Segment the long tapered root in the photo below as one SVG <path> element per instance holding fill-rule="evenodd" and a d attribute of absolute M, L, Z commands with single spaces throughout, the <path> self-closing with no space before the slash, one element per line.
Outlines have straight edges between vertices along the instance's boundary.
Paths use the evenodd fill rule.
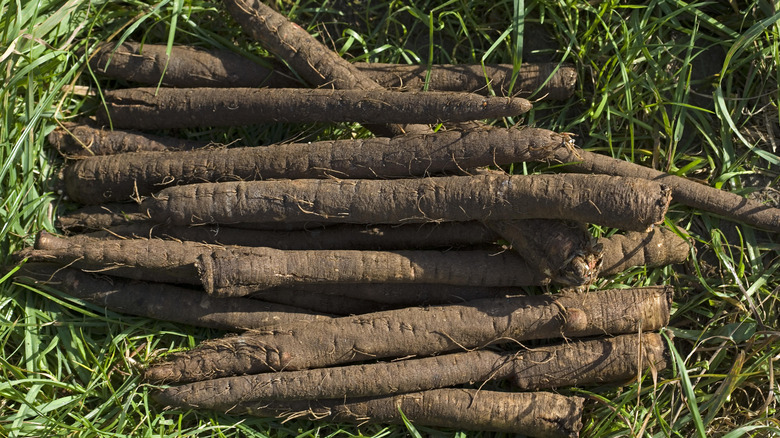
<path fill-rule="evenodd" d="M 310 323 L 299 327 L 287 327 L 268 332 L 251 331 L 239 336 L 205 342 L 189 352 L 173 354 L 168 361 L 160 363 L 146 370 L 143 377 L 150 382 L 184 382 L 271 371 L 315 368 L 379 358 L 398 358 L 413 355 L 424 356 L 480 347 L 493 343 L 519 342 L 523 340 L 633 333 L 660 329 L 668 323 L 671 294 L 671 288 L 653 288 L 608 290 L 582 294 L 570 294 L 478 300 L 462 305 L 433 306 L 425 308 L 409 308 Z"/>
<path fill-rule="evenodd" d="M 199 272 L 202 283 L 208 293 L 217 296 L 244 296 L 256 291 L 277 287 L 293 287 L 300 284 L 375 283 L 422 283 L 498 287 L 525 286 L 546 284 L 550 279 L 540 274 L 517 255 L 507 252 L 498 254 L 488 251 L 366 251 L 343 250 L 321 251 L 286 251 L 263 248 L 244 249 L 238 247 L 201 254 L 195 264 Z"/>
<path fill-rule="evenodd" d="M 216 148 L 182 152 L 168 152 L 129 154 L 95 157 L 70 162 L 63 170 L 66 191 L 73 200 L 87 204 L 130 200 L 142 196 L 148 196 L 169 186 L 209 182 L 274 179 L 324 178 L 405 178 L 456 172 L 465 169 L 549 159 L 562 141 L 562 136 L 547 130 L 533 128 L 515 129 L 492 128 L 478 131 L 446 131 L 429 134 L 400 136 L 393 138 L 374 138 L 271 145 L 266 147 Z"/>
<path fill-rule="evenodd" d="M 584 399 L 577 397 L 567 397 L 550 393 L 519 393 L 466 389 L 440 389 L 400 395 L 359 399 L 324 400 L 308 402 L 266 402 L 241 404 L 230 410 L 229 414 L 246 414 L 267 417 L 325 419 L 335 422 L 346 422 L 361 423 L 366 421 L 403 424 L 402 414 L 415 425 L 453 428 L 457 429 L 517 433 L 535 437 L 577 437 L 582 426 L 582 410 Z"/>
<path fill-rule="evenodd" d="M 209 246 L 195 242 L 178 241 L 165 241 L 158 239 L 102 239 L 81 235 L 65 238 L 43 231 L 38 234 L 34 248 L 28 248 L 14 255 L 18 259 L 27 258 L 31 261 L 42 262 L 53 262 L 95 272 L 139 280 L 200 285 L 198 273 L 194 264 L 198 255 L 213 251 Z"/>
<path fill-rule="evenodd" d="M 381 181 L 373 180 L 307 180 L 235 182 L 191 185 L 164 189 L 155 198 L 145 200 L 142 207 L 148 210 L 155 221 L 180 225 L 204 223 L 250 223 L 284 221 L 303 222 L 308 221 L 355 223 L 397 223 L 544 218 L 573 220 L 586 223 L 594 223 L 627 230 L 644 231 L 663 220 L 671 195 L 669 188 L 647 180 L 596 175 L 565 174 L 543 175 L 491 175 Z"/>
<path fill-rule="evenodd" d="M 194 227 L 178 226 L 143 221 L 108 227 L 104 232 L 92 232 L 92 236 L 98 235 L 143 238 L 164 238 L 176 240 L 186 240 L 216 245 L 260 246 L 286 250 L 388 250 L 421 249 L 446 249 L 476 247 L 494 242 L 498 237 L 485 226 L 477 222 L 448 222 L 428 224 L 393 225 L 367 225 L 353 224 L 333 225 L 326 227 L 314 227 L 295 231 L 243 229 L 225 226 L 200 226 Z"/>
<path fill-rule="evenodd" d="M 225 50 L 209 50 L 188 46 L 172 46 L 170 57 L 166 54 L 167 46 L 125 42 L 117 46 L 108 43 L 98 46 L 96 55 L 90 58 L 90 65 L 96 74 L 150 86 L 157 85 L 162 79 L 162 85 L 181 88 L 208 87 L 292 88 L 304 85 L 279 67 L 269 68 Z M 429 91 L 458 91 L 488 94 L 492 91 L 500 96 L 515 95 L 527 97 L 533 94 L 546 100 L 564 100 L 572 95 L 578 74 L 572 65 L 555 63 L 522 63 L 514 87 L 510 89 L 514 65 L 505 64 L 467 65 L 409 65 L 356 62 L 352 64 L 358 71 L 386 89 L 421 90 L 427 85 Z"/>
<path fill-rule="evenodd" d="M 171 48 L 170 56 L 166 54 L 168 49 L 167 45 L 143 44 L 132 42 L 125 42 L 116 46 L 109 43 L 97 45 L 95 54 L 88 61 L 95 73 L 104 76 L 154 86 L 160 83 L 164 86 L 183 88 L 208 87 L 242 87 L 257 88 L 262 87 L 291 88 L 303 85 L 290 74 L 278 69 L 267 68 L 244 57 L 227 50 L 210 50 L 189 46 L 175 46 Z"/>
<path fill-rule="evenodd" d="M 58 228 L 68 233 L 75 233 L 79 232 L 99 230 L 115 226 L 127 225 L 133 223 L 148 221 L 149 217 L 148 213 L 137 204 L 109 204 L 90 205 L 63 215 L 59 216 L 56 223 Z"/>
<path fill-rule="evenodd" d="M 297 123 L 320 122 L 395 123 L 458 121 L 508 117 L 523 114 L 531 109 L 531 103 L 523 98 L 501 97 L 488 97 L 470 93 L 438 92 L 415 92 L 309 89 L 197 88 L 184 89 L 169 88 L 139 88 L 107 91 L 105 111 L 98 113 L 98 122 L 120 128 L 141 129 L 163 129 L 208 126 L 237 126 L 251 124 L 285 122 Z"/>
<path fill-rule="evenodd" d="M 556 152 L 556 159 L 567 164 L 563 169 L 572 171 L 636 177 L 659 182 L 664 184 L 672 190 L 675 201 L 697 209 L 710 212 L 760 228 L 780 232 L 780 209 L 749 199 L 739 195 L 714 188 L 678 176 L 672 175 L 633 163 L 605 156 L 582 150 L 559 148 Z"/>
<path fill-rule="evenodd" d="M 416 306 L 451 304 L 456 304 L 479 299 L 504 297 L 512 295 L 524 295 L 523 290 L 516 288 L 507 288 L 460 286 L 433 284 L 389 284 L 365 283 L 363 284 L 310 284 L 297 286 L 292 290 L 299 290 L 315 294 L 342 296 L 350 298 L 360 298 L 384 304 L 388 304 L 396 308 Z M 291 288 L 271 288 L 260 294 L 283 293 L 289 293 Z"/>
<path fill-rule="evenodd" d="M 100 238 L 84 235 L 65 238 L 42 232 L 37 237 L 35 248 L 17 253 L 15 258 L 41 262 L 54 262 L 79 268 L 133 279 L 201 285 L 213 296 L 243 296 L 264 289 L 305 284 L 372 283 L 425 283 L 497 287 L 523 286 L 545 284 L 550 280 L 540 275 L 517 255 L 509 252 L 499 253 L 484 250 L 456 251 L 415 250 L 401 251 L 334 250 L 280 250 L 266 247 L 218 246 L 189 241 L 153 239 L 130 239 Z"/>
<path fill-rule="evenodd" d="M 52 145 L 64 156 L 70 158 L 84 158 L 94 156 L 113 155 L 134 152 L 153 152 L 191 150 L 205 147 L 210 143 L 203 141 L 185 140 L 173 137 L 163 137 L 132 131 L 112 131 L 100 129 L 87 125 L 72 123 L 64 123 L 62 127 L 54 130 L 47 137 L 48 142 Z"/>
<path fill-rule="evenodd" d="M 244 30 L 248 34 L 285 62 L 301 77 L 314 87 L 341 89 L 376 90 L 385 90 L 366 74 L 361 72 L 353 65 L 315 39 L 305 30 L 260 1 L 256 0 L 225 0 L 225 6 L 228 11 Z M 367 125 L 369 130 L 380 136 L 393 136 L 412 133 L 428 133 L 432 131 L 428 125 L 412 124 Z"/>
<path fill-rule="evenodd" d="M 447 354 L 426 358 L 296 371 L 285 371 L 214 379 L 166 388 L 155 395 L 155 399 L 163 405 L 200 409 L 227 410 L 240 403 L 274 400 L 305 400 L 386 395 L 427 390 L 476 382 L 509 379 L 521 390 L 534 390 L 627 381 L 651 368 L 658 372 L 667 366 L 666 345 L 658 333 L 642 333 L 538 347 L 517 352 L 497 352 L 484 350 Z"/>
<path fill-rule="evenodd" d="M 196 326 L 235 331 L 273 327 L 282 324 L 292 324 L 321 319 L 328 319 L 329 317 L 294 307 L 241 298 L 215 299 L 200 291 L 178 287 L 169 284 L 134 281 L 91 274 L 54 264 L 44 264 L 26 263 L 14 276 L 17 281 L 32 281 L 36 284 L 51 285 L 68 294 L 112 311 Z"/>

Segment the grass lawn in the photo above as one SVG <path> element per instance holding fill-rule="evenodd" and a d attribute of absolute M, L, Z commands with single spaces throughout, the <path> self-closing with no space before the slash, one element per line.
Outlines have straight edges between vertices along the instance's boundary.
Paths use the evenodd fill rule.
<path fill-rule="evenodd" d="M 731 192 L 776 204 L 780 198 L 780 117 L 777 112 L 780 101 L 780 6 L 767 0 L 686 2 L 680 0 L 610 1 L 464 1 L 279 0 L 275 7 L 350 61 L 409 63 L 520 63 L 551 60 L 574 64 L 580 76 L 575 95 L 563 102 L 539 102 L 523 118 L 495 121 L 499 126 L 528 125 L 575 134 L 578 146 L 698 181 Z M 644 437 L 779 436 L 780 380 L 780 264 L 778 235 L 734 223 L 673 203 L 664 225 L 686 231 L 696 242 L 685 265 L 655 269 L 635 268 L 597 283 L 597 288 L 667 284 L 675 286 L 675 304 L 668 334 L 674 365 L 667 370 L 619 385 L 559 390 L 587 398 L 582 437 Z M 215 413 L 160 409 L 149 396 L 153 388 L 140 382 L 138 370 L 166 351 L 187 349 L 223 333 L 110 312 L 50 289 L 20 285 L 0 274 L 0 436 L 238 436 L 245 437 L 404 436 L 411 434 L 466 437 L 492 434 L 382 425 L 343 425 L 228 416 Z M 30 245 L 37 230 L 53 231 L 56 215 L 76 207 L 58 193 L 57 176 L 62 160 L 46 141 L 46 135 L 61 122 L 95 114 L 103 89 L 129 85 L 93 76 L 83 57 L 99 42 L 141 41 L 229 49 L 263 63 L 271 56 L 246 36 L 218 2 L 173 0 L 116 2 L 75 0 L 0 2 L 0 258 L 9 265 L 11 253 Z M 317 140 L 369 135 L 361 126 L 331 125 L 259 125 L 219 130 L 190 129 L 176 135 L 227 143 L 240 138 L 249 145 L 293 139 Z M 513 173 L 545 171 L 538 166 L 514 165 Z M 610 234 L 616 230 L 592 227 L 595 236 Z"/>

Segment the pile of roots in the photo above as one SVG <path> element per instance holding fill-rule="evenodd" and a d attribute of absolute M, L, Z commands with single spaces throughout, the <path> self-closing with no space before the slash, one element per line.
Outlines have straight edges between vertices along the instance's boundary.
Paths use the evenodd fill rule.
<path fill-rule="evenodd" d="M 658 331 L 668 323 L 673 290 L 667 286 L 593 291 L 594 280 L 637 266 L 660 266 L 685 261 L 690 249 L 685 236 L 661 226 L 671 199 L 773 231 L 780 229 L 778 210 L 667 174 L 578 149 L 569 134 L 528 127 L 499 128 L 472 121 L 517 116 L 532 108 L 521 93 L 505 97 L 513 67 L 351 65 L 263 3 L 250 0 L 225 0 L 228 9 L 244 30 L 296 71 L 268 70 L 230 53 L 175 46 L 168 56 L 164 47 L 131 43 L 100 46 L 91 56 L 92 70 L 106 76 L 162 87 L 106 91 L 106 105 L 93 124 L 64 124 L 49 140 L 68 159 L 62 175 L 66 196 L 85 206 L 58 218 L 63 235 L 40 233 L 34 247 L 19 252 L 17 279 L 50 284 L 69 294 L 116 311 L 238 332 L 225 338 L 206 341 L 192 350 L 167 354 L 142 372 L 145 381 L 161 385 L 155 397 L 162 405 L 243 414 L 342 421 L 416 424 L 459 429 L 519 432 L 533 436 L 578 436 L 584 399 L 544 391 L 556 388 L 624 381 L 667 366 L 666 344 Z M 376 134 L 375 138 L 239 147 L 227 147 L 147 134 L 144 130 L 282 122 L 341 122 L 359 122 Z M 522 91 L 561 100 L 571 94 L 577 76 L 569 65 L 524 65 L 516 83 Z M 522 162 L 560 162 L 569 173 L 517 175 L 487 169 Z M 587 223 L 626 231 L 596 240 L 590 236 Z M 549 286 L 559 292 L 527 296 L 524 286 Z M 481 388 L 486 381 L 508 381 L 503 390 Z"/>

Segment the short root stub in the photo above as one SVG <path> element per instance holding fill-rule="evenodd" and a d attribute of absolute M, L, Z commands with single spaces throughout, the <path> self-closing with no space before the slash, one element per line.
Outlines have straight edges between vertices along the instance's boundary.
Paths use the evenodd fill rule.
<path fill-rule="evenodd" d="M 603 337 L 582 341 L 569 340 L 557 345 L 536 347 L 517 353 L 512 364 L 513 368 L 512 379 L 515 385 L 522 391 L 536 390 L 554 387 L 597 385 L 608 383 L 622 383 L 635 379 L 649 369 L 657 371 L 665 369 L 669 365 L 668 350 L 660 333 L 644 332 L 610 337 Z"/>
<path fill-rule="evenodd" d="M 213 262 L 211 254 L 205 255 L 202 254 L 197 257 L 195 265 L 196 268 L 203 287 L 210 296 L 216 296 L 215 291 L 215 282 L 214 277 L 215 271 L 213 267 Z"/>
<path fill-rule="evenodd" d="M 59 249 L 68 247 L 63 239 L 59 238 L 53 234 L 43 230 L 36 235 L 35 242 L 33 248 L 37 250 Z"/>
<path fill-rule="evenodd" d="M 657 227 L 649 233 L 629 232 L 623 235 L 615 235 L 610 237 L 599 239 L 599 244 L 603 246 L 603 265 L 602 269 L 603 275 L 612 275 L 634 266 L 643 266 L 650 268 L 685 262 L 690 252 L 690 245 L 687 239 L 681 237 L 674 231 L 665 228 Z"/>
<path fill-rule="evenodd" d="M 584 224 L 563 220 L 537 219 L 524 219 L 526 220 L 488 221 L 486 225 L 508 242 L 513 250 L 519 254 L 532 266 L 536 267 L 545 276 L 551 279 L 554 283 L 572 286 L 580 286 L 593 283 L 598 275 L 601 258 L 601 247 L 597 246 Z"/>
<path fill-rule="evenodd" d="M 580 309 L 576 308 L 567 308 L 564 313 L 565 320 L 564 329 L 568 331 L 580 331 L 585 330 L 588 324 L 588 319 L 586 313 Z"/>

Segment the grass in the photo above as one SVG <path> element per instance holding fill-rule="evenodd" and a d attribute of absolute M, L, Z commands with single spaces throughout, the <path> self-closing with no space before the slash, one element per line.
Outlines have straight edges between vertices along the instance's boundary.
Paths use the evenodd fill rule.
<path fill-rule="evenodd" d="M 628 5 L 618 1 L 401 1 L 276 1 L 278 8 L 349 60 L 409 63 L 519 63 L 545 59 L 574 63 L 580 75 L 576 95 L 564 102 L 541 102 L 523 119 L 503 121 L 575 133 L 579 146 L 697 180 L 728 191 L 777 202 L 779 173 L 780 14 L 770 1 L 695 2 L 646 0 Z M 676 289 L 673 319 L 667 334 L 674 364 L 670 369 L 644 375 L 638 382 L 566 391 L 588 399 L 583 437 L 770 436 L 780 434 L 778 414 L 780 264 L 778 236 L 733 224 L 708 214 L 673 204 L 666 225 L 690 232 L 696 244 L 686 265 L 655 269 L 635 268 L 599 283 L 600 288 L 672 283 Z M 211 413 L 159 409 L 149 398 L 150 387 L 139 382 L 137 369 L 167 350 L 185 349 L 220 333 L 110 312 L 52 290 L 20 285 L 0 276 L 0 436 L 344 436 L 454 435 L 419 427 L 352 426 L 233 417 Z M 38 229 L 54 231 L 53 217 L 72 206 L 57 194 L 56 175 L 61 161 L 46 144 L 45 135 L 61 121 L 93 113 L 100 100 L 83 96 L 83 86 L 94 92 L 125 84 L 94 78 L 79 52 L 101 41 L 137 40 L 227 48 L 259 60 L 269 55 L 246 37 L 217 4 L 196 0 L 105 2 L 42 0 L 26 2 L 0 1 L 0 48 L 2 120 L 0 131 L 0 253 L 7 264 L 11 252 L 27 246 Z M 190 130 L 183 135 L 228 143 L 237 136 L 257 144 L 294 138 L 344 138 L 356 127 L 345 125 L 261 126 L 221 130 Z M 594 235 L 607 234 L 615 230 L 593 228 Z M 458 431 L 457 437 L 488 435 Z M 530 166 L 515 166 L 514 171 L 534 171 Z"/>

